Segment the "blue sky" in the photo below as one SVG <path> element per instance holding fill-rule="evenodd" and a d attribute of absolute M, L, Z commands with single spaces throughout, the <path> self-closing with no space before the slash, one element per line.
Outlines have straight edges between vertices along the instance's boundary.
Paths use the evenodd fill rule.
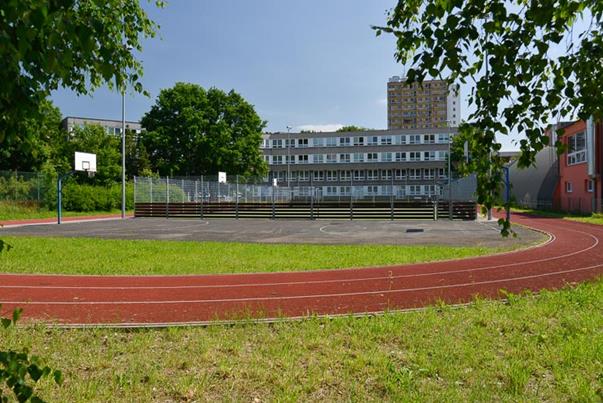
<path fill-rule="evenodd" d="M 197 83 L 207 88 L 213 86 L 226 90 L 234 89 L 252 103 L 261 117 L 268 122 L 267 131 L 285 131 L 287 124 L 298 129 L 332 129 L 340 125 L 353 124 L 371 128 L 386 128 L 386 85 L 388 77 L 401 74 L 403 68 L 394 61 L 395 42 L 391 36 L 376 37 L 370 26 L 384 24 L 387 10 L 396 3 L 392 0 L 176 0 L 171 0 L 163 10 L 147 7 L 152 18 L 161 25 L 158 37 L 146 41 L 141 56 L 145 71 L 143 82 L 152 98 L 129 94 L 126 100 L 127 120 L 138 120 L 151 106 L 160 89 L 170 87 L 179 81 Z M 78 116 L 121 119 L 121 99 L 118 93 L 100 89 L 91 96 L 78 97 L 69 91 L 59 90 L 51 97 L 64 116 Z M 503 142 L 504 150 L 516 147 L 506 138 Z M 461 90 L 461 98 L 467 97 L 467 90 Z M 467 107 L 464 103 L 462 116 L 466 117 Z"/>

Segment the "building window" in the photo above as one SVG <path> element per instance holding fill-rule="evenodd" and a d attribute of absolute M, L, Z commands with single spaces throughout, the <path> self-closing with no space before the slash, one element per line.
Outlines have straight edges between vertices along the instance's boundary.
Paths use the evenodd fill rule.
<path fill-rule="evenodd" d="M 357 146 L 363 146 L 364 144 L 364 137 L 360 136 L 358 137 L 354 137 L 354 145 Z"/>
<path fill-rule="evenodd" d="M 438 177 L 441 178 L 447 178 L 447 173 L 446 169 L 442 168 L 439 168 L 438 171 Z"/>
<path fill-rule="evenodd" d="M 369 138 L 368 136 L 368 141 L 367 145 L 371 146 L 372 145 L 378 145 L 379 141 L 379 137 L 377 136 L 370 136 Z"/>
<path fill-rule="evenodd" d="M 326 154 L 326 163 L 336 163 L 337 161 L 337 154 Z"/>
<path fill-rule="evenodd" d="M 392 137 L 390 136 L 382 136 L 381 139 L 381 145 L 391 145 L 392 143 Z"/>
<path fill-rule="evenodd" d="M 307 164 L 308 162 L 308 155 L 298 155 L 297 158 L 299 164 Z"/>
<path fill-rule="evenodd" d="M 392 153 L 390 152 L 384 152 L 386 153 L 381 153 L 381 157 L 382 157 L 381 161 L 384 162 L 391 162 L 392 160 Z"/>
<path fill-rule="evenodd" d="M 283 159 L 282 156 L 273 156 L 272 159 L 272 164 L 275 165 L 279 165 L 283 163 Z"/>
<path fill-rule="evenodd" d="M 367 180 L 378 180 L 379 178 L 378 174 L 378 170 L 367 170 Z"/>
<path fill-rule="evenodd" d="M 362 153 L 354 153 L 354 162 L 364 162 L 364 154 Z"/>
<path fill-rule="evenodd" d="M 354 172 L 354 176 L 353 180 L 356 181 L 360 180 L 364 180 L 364 171 L 362 170 L 355 170 Z"/>
<path fill-rule="evenodd" d="M 436 155 L 435 151 L 427 151 L 429 152 L 424 152 L 424 160 L 427 161 L 432 161 L 436 159 Z"/>
<path fill-rule="evenodd" d="M 588 179 L 586 182 L 586 191 L 591 193 L 594 192 L 594 181 L 592 179 Z"/>
<path fill-rule="evenodd" d="M 367 186 L 367 190 L 368 194 L 373 195 L 379 194 L 378 193 L 378 186 Z"/>
<path fill-rule="evenodd" d="M 338 179 L 337 171 L 335 171 L 329 170 L 328 172 L 327 170 L 327 175 L 326 177 L 327 181 L 337 181 Z"/>
<path fill-rule="evenodd" d="M 378 162 L 378 153 L 367 153 L 367 162 Z"/>
<path fill-rule="evenodd" d="M 398 180 L 405 179 L 407 175 L 406 169 L 396 169 L 395 172 L 395 179 Z"/>
<path fill-rule="evenodd" d="M 413 162 L 420 161 L 421 161 L 421 152 L 409 152 L 409 160 Z"/>
<path fill-rule="evenodd" d="M 339 162 L 342 163 L 350 163 L 350 154 L 339 154 Z"/>
<path fill-rule="evenodd" d="M 281 139 L 276 139 L 272 140 L 272 148 L 283 148 L 282 141 Z"/>
<path fill-rule="evenodd" d="M 339 146 L 350 146 L 350 137 L 342 137 L 340 138 L 339 139 Z"/>
<path fill-rule="evenodd" d="M 324 163 L 324 154 L 314 154 L 313 157 L 313 163 L 317 164 L 321 164 Z"/>
<path fill-rule="evenodd" d="M 586 162 L 586 143 L 585 134 L 586 133 L 582 132 L 568 138 L 568 144 L 567 165 L 572 165 L 581 163 Z"/>
<path fill-rule="evenodd" d="M 335 147 L 337 146 L 337 142 L 338 138 L 336 137 L 328 137 L 330 138 L 326 138 L 326 147 Z"/>
<path fill-rule="evenodd" d="M 424 178 L 427 179 L 435 179 L 436 169 L 434 168 L 429 168 L 424 170 Z"/>
<path fill-rule="evenodd" d="M 435 136 L 434 134 L 430 134 L 428 135 L 424 135 L 424 143 L 429 144 L 434 144 L 435 142 Z"/>
<path fill-rule="evenodd" d="M 565 187 L 566 193 L 572 193 L 573 191 L 573 189 L 572 182 L 566 181 L 565 183 Z"/>
<path fill-rule="evenodd" d="M 416 169 L 413 168 L 409 169 L 409 178 L 412 180 L 416 180 L 421 179 L 421 169 Z"/>
<path fill-rule="evenodd" d="M 324 147 L 325 142 L 324 139 L 325 138 L 314 138 L 313 137 L 312 142 L 313 147 Z"/>
<path fill-rule="evenodd" d="M 381 173 L 381 179 L 384 180 L 391 180 L 392 178 L 392 170 L 382 170 Z"/>
<path fill-rule="evenodd" d="M 324 171 L 313 171 L 313 180 L 316 181 L 324 181 Z"/>
<path fill-rule="evenodd" d="M 395 161 L 397 162 L 401 162 L 406 161 L 406 152 L 396 152 L 395 155 Z"/>
<path fill-rule="evenodd" d="M 298 174 L 298 180 L 301 181 L 306 182 L 304 181 L 309 181 L 309 172 L 307 171 L 300 171 Z"/>
<path fill-rule="evenodd" d="M 443 144 L 447 144 L 449 141 L 449 135 L 447 134 L 438 134 L 438 143 Z"/>
<path fill-rule="evenodd" d="M 308 147 L 308 139 L 298 139 L 298 147 L 303 148 Z"/>
<path fill-rule="evenodd" d="M 410 135 L 409 138 L 409 144 L 421 144 L 421 135 Z"/>
<path fill-rule="evenodd" d="M 351 172 L 352 171 L 341 171 L 340 173 L 340 177 L 341 181 L 350 181 L 352 177 Z"/>

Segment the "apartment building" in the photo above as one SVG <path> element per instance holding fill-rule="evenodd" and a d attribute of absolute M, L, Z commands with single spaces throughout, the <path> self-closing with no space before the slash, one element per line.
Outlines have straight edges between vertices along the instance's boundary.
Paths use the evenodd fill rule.
<path fill-rule="evenodd" d="M 270 170 L 270 180 L 276 179 L 278 186 L 304 187 L 311 186 L 317 188 L 324 197 L 351 196 L 361 197 L 384 196 L 408 197 L 433 197 L 440 194 L 442 185 L 447 181 L 448 175 L 447 160 L 450 137 L 456 133 L 456 128 L 432 128 L 422 129 L 347 132 L 279 133 L 265 134 L 261 148 Z"/>
<path fill-rule="evenodd" d="M 115 135 L 121 135 L 122 125 L 122 121 L 120 120 L 101 119 L 77 117 L 66 117 L 61 122 L 61 127 L 68 132 L 72 131 L 74 127 L 82 127 L 86 125 L 99 125 L 105 129 L 107 133 Z M 139 134 L 142 130 L 141 124 L 139 122 L 131 121 L 126 121 L 126 130 L 132 130 Z"/>
<path fill-rule="evenodd" d="M 420 85 L 415 83 L 409 86 L 405 82 L 406 78 L 394 76 L 388 80 L 387 89 L 387 99 L 388 129 L 415 129 L 441 127 L 458 127 L 460 120 L 460 105 L 458 87 L 450 88 L 445 80 L 426 80 Z"/>

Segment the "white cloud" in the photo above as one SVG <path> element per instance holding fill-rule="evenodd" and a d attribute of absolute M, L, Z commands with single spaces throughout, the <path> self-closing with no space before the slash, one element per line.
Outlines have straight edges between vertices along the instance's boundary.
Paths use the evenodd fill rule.
<path fill-rule="evenodd" d="M 309 124 L 296 126 L 296 129 L 300 131 L 304 130 L 304 131 L 327 132 L 333 132 L 343 127 L 343 124 L 337 123 L 333 123 L 335 124 Z"/>

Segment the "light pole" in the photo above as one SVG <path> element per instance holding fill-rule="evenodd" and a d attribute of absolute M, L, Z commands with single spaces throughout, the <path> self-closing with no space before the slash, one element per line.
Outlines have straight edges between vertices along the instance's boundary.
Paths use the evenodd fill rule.
<path fill-rule="evenodd" d="M 125 129 L 126 131 L 125 124 L 125 88 L 122 88 L 122 134 L 122 190 L 121 213 L 121 218 L 125 220 L 126 198 L 126 189 L 125 178 L 126 174 L 125 161 L 125 146 L 126 134 Z"/>
<path fill-rule="evenodd" d="M 290 126 L 286 126 L 288 135 L 287 138 L 287 187 L 290 188 L 290 163 L 291 157 L 290 153 L 291 145 L 290 134 L 290 130 L 293 128 Z"/>

